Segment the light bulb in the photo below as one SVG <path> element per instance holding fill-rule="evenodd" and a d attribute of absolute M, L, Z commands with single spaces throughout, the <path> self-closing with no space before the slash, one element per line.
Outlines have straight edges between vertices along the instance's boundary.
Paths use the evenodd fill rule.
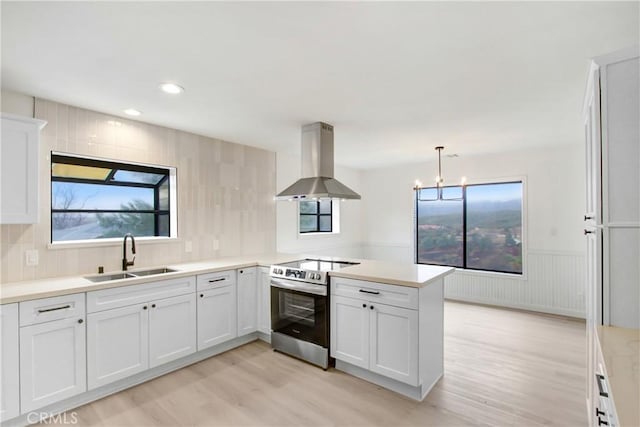
<path fill-rule="evenodd" d="M 465 176 L 464 175 L 461 179 L 461 186 L 465 186 L 467 181 L 467 177 Z"/>

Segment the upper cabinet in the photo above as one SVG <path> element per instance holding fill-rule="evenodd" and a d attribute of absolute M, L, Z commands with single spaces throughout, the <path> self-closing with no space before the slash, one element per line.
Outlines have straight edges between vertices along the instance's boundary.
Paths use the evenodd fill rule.
<path fill-rule="evenodd" d="M 30 224 L 38 222 L 38 160 L 40 130 L 46 125 L 46 121 L 6 114 L 1 115 L 0 164 L 1 195 L 0 212 L 0 224 Z"/>
<path fill-rule="evenodd" d="M 635 328 L 640 328 L 640 309 L 637 302 L 640 298 L 639 282 L 640 235 L 640 48 L 636 47 L 595 58 L 591 67 L 584 108 L 584 130 L 586 141 L 586 206 L 585 219 L 587 227 L 586 233 L 602 235 L 602 251 L 591 251 L 587 264 L 596 263 L 601 267 L 602 285 L 594 282 L 590 291 L 596 294 L 592 309 L 601 307 L 602 313 L 592 313 L 592 317 L 607 325 Z"/>

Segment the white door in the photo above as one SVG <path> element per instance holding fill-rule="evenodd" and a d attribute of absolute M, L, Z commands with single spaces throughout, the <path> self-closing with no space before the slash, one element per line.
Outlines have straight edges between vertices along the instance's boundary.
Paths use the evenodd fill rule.
<path fill-rule="evenodd" d="M 258 272 L 258 279 L 257 283 L 258 289 L 258 331 L 269 335 L 271 331 L 271 314 L 270 299 L 271 293 L 269 268 L 261 267 Z"/>
<path fill-rule="evenodd" d="M 88 388 L 92 389 L 130 376 L 148 369 L 149 365 L 148 348 L 148 324 L 149 320 L 148 313 L 149 305 L 146 303 L 89 314 L 87 318 L 87 326 Z"/>
<path fill-rule="evenodd" d="M 414 386 L 418 386 L 418 311 L 381 304 L 371 303 L 370 307 L 370 360 L 369 369 L 374 372 Z"/>
<path fill-rule="evenodd" d="M 258 309 L 257 302 L 257 295 L 258 291 L 257 282 L 257 267 L 252 267 L 238 270 L 237 279 L 237 296 L 238 318 L 238 336 L 242 336 L 257 331 L 257 313 Z"/>
<path fill-rule="evenodd" d="M 339 360 L 361 367 L 365 369 L 369 369 L 369 304 L 366 300 L 361 300 L 331 295 L 330 334 L 331 345 L 330 346 L 331 356 Z"/>
<path fill-rule="evenodd" d="M 229 340 L 237 336 L 236 283 L 204 291 L 198 292 L 197 301 L 197 336 L 198 350 L 200 350 L 216 345 Z"/>
<path fill-rule="evenodd" d="M 68 318 L 20 328 L 20 372 L 21 394 L 21 412 L 25 413 L 73 396 L 86 391 L 86 357 L 85 324 L 83 318 Z"/>
<path fill-rule="evenodd" d="M 196 294 L 188 294 L 151 302 L 149 310 L 149 347 L 150 367 L 152 368 L 193 353 L 196 351 Z"/>
<path fill-rule="evenodd" d="M 15 417 L 20 414 L 19 400 L 19 329 L 18 304 L 12 304 L 0 305 L 0 325 L 1 329 L 0 354 L 0 421 L 4 421 Z"/>

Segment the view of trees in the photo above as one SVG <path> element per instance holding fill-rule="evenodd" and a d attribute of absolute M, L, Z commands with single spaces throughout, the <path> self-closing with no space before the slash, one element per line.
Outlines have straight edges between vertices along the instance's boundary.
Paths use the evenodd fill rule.
<path fill-rule="evenodd" d="M 466 236 L 466 263 L 465 259 L 465 243 L 463 237 L 465 228 L 463 222 L 463 201 L 418 202 L 418 263 L 448 265 L 473 269 L 518 273 L 522 273 L 522 204 L 521 199 L 498 201 L 482 200 L 467 200 Z"/>

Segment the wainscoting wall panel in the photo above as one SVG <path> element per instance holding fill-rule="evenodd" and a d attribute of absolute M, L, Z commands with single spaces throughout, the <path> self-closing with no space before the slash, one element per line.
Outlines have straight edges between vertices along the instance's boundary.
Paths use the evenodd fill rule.
<path fill-rule="evenodd" d="M 583 254 L 567 252 L 529 251 L 525 277 L 466 271 L 457 271 L 445 279 L 445 298 L 450 299 L 511 307 L 584 318 L 585 314 L 584 269 L 585 263 Z"/>

